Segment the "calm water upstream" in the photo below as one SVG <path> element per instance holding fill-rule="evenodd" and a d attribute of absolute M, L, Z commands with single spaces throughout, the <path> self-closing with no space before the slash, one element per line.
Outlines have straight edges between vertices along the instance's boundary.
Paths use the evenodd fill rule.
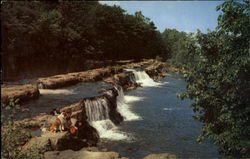
<path fill-rule="evenodd" d="M 214 145 L 209 142 L 202 144 L 196 143 L 196 137 L 200 134 L 201 123 L 193 119 L 194 114 L 191 107 L 191 101 L 187 99 L 185 100 L 181 100 L 176 97 L 176 93 L 185 91 L 186 84 L 184 80 L 180 78 L 181 76 L 177 75 L 173 75 L 161 81 L 162 85 L 154 87 L 144 87 L 125 93 L 125 99 L 130 106 L 130 110 L 141 118 L 138 120 L 124 121 L 118 126 L 118 130 L 128 136 L 129 140 L 117 140 L 115 141 L 103 139 L 98 146 L 107 148 L 110 150 L 119 152 L 123 156 L 133 159 L 139 159 L 151 153 L 171 153 L 176 155 L 180 158 L 218 158 L 220 157 Z"/>

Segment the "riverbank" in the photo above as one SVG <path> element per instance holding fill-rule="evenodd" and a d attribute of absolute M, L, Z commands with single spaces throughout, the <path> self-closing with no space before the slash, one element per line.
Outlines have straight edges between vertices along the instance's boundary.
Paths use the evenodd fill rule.
<path fill-rule="evenodd" d="M 134 89 L 140 86 L 140 83 L 137 83 L 136 78 L 132 71 L 124 71 L 124 69 L 135 69 L 146 70 L 151 77 L 155 79 L 159 79 L 166 76 L 167 69 L 164 63 L 152 60 L 148 60 L 146 61 L 113 67 L 103 68 L 91 70 L 84 72 L 71 73 L 44 78 L 40 78 L 31 84 L 37 89 L 45 89 L 52 88 L 54 89 L 74 85 L 81 82 L 92 82 L 103 81 L 114 85 L 112 89 L 100 90 L 101 94 L 97 96 L 89 98 L 85 98 L 74 104 L 61 108 L 61 111 L 69 109 L 73 111 L 72 118 L 76 119 L 77 123 L 76 124 L 79 128 L 77 135 L 69 136 L 68 133 L 56 134 L 47 132 L 45 133 L 41 132 L 38 136 L 32 138 L 23 146 L 27 149 L 36 143 L 40 143 L 40 148 L 45 148 L 51 151 L 63 151 L 69 149 L 77 150 L 78 151 L 83 147 L 96 146 L 97 143 L 100 137 L 96 129 L 89 122 L 90 118 L 95 110 L 101 110 L 100 114 L 91 118 L 91 121 L 96 121 L 109 119 L 112 127 L 124 120 L 124 116 L 118 111 L 117 104 L 118 96 L 121 96 L 123 90 L 129 90 Z M 18 123 L 30 125 L 26 129 L 41 129 L 42 127 L 46 129 L 46 125 L 50 125 L 53 120 L 55 120 L 55 116 L 46 114 L 42 114 L 38 116 L 20 121 Z M 1 98 L 7 96 L 4 96 L 8 86 L 5 86 Z M 7 99 L 23 97 L 21 96 L 13 96 L 13 98 L 9 94 Z M 108 114 L 103 114 L 106 110 Z M 12 91 L 16 89 L 8 89 Z M 17 87 L 16 85 L 11 88 Z M 112 126 L 113 123 L 116 124 Z"/>

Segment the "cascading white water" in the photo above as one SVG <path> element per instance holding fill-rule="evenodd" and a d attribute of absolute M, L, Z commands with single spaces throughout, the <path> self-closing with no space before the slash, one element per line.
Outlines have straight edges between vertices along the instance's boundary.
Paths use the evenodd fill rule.
<path fill-rule="evenodd" d="M 122 87 L 117 86 L 116 88 L 118 92 L 117 101 L 117 109 L 120 114 L 125 118 L 123 119 L 127 121 L 134 120 L 140 120 L 141 118 L 141 117 L 134 113 L 130 110 L 130 105 L 127 103 L 132 101 L 127 97 L 125 96 L 124 95 Z M 137 100 L 140 100 L 138 97 Z M 136 98 L 135 96 L 134 100 Z M 127 100 L 124 99 L 129 99 Z"/>
<path fill-rule="evenodd" d="M 96 100 L 92 100 L 86 99 L 85 102 L 86 114 L 88 118 L 89 121 L 95 121 L 100 120 L 109 119 L 109 110 L 107 100 L 105 98 L 101 98 Z"/>
<path fill-rule="evenodd" d="M 100 136 L 100 138 L 104 138 L 114 140 L 123 140 L 128 138 L 128 136 L 127 135 L 122 133 L 118 131 L 117 132 L 117 128 L 111 120 L 107 119 L 108 120 L 104 120 L 94 121 L 90 122 L 90 123 L 98 132 Z"/>
<path fill-rule="evenodd" d="M 93 100 L 87 99 L 84 101 L 86 110 L 86 114 L 88 118 L 88 120 L 91 126 L 93 126 L 98 132 L 101 138 L 104 138 L 114 140 L 122 140 L 127 138 L 127 135 L 124 134 L 118 131 L 116 126 L 114 124 L 110 119 L 109 115 L 109 111 L 108 102 L 106 98 L 97 98 Z"/>
<path fill-rule="evenodd" d="M 63 95 L 61 94 L 66 95 L 70 95 L 75 94 L 74 90 L 64 89 L 39 89 L 40 94 L 45 95 Z"/>
<path fill-rule="evenodd" d="M 134 69 L 126 69 L 124 70 L 129 71 L 133 73 L 135 77 L 136 82 L 139 84 L 140 84 L 144 87 L 152 87 L 161 85 L 161 83 L 156 82 L 151 78 L 149 76 L 145 71 L 138 71 Z"/>
<path fill-rule="evenodd" d="M 98 98 L 95 100 L 85 100 L 86 115 L 87 115 L 89 123 L 95 128 L 97 129 L 101 138 L 106 138 L 110 139 L 115 140 L 127 139 L 127 135 L 124 134 L 116 130 L 118 129 L 110 119 L 109 116 L 109 111 L 108 102 L 106 98 Z M 141 100 L 141 98 L 133 96 L 124 96 L 123 90 L 121 86 L 115 86 L 116 89 L 118 93 L 118 95 L 116 98 L 117 110 L 123 117 L 125 121 L 137 120 L 141 120 L 142 118 L 138 115 L 132 112 L 130 107 L 131 107 L 130 103 L 140 100 Z M 144 71 L 137 71 L 133 69 L 127 69 L 126 71 L 132 72 L 135 75 L 130 77 L 131 82 L 138 83 L 142 84 L 142 86 L 149 86 L 149 87 L 161 85 L 161 84 L 156 82 L 148 76 L 148 74 Z M 108 92 L 105 94 L 112 96 L 112 92 Z"/>

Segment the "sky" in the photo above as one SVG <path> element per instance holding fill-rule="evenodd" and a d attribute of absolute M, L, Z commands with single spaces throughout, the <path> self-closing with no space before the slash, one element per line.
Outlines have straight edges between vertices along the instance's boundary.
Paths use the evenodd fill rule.
<path fill-rule="evenodd" d="M 223 1 L 99 1 L 100 3 L 110 5 L 119 5 L 122 9 L 126 10 L 128 14 L 133 14 L 137 11 L 141 11 L 143 15 L 151 19 L 154 23 L 159 31 L 162 32 L 167 28 L 172 29 L 174 28 L 180 31 L 190 32 L 194 32 L 198 29 L 205 33 L 207 32 L 207 29 L 214 30 L 217 25 L 217 18 L 220 12 L 216 11 L 216 6 L 223 3 Z"/>

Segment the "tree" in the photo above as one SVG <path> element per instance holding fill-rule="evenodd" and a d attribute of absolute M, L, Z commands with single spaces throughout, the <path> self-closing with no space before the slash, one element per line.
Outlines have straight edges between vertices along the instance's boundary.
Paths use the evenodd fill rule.
<path fill-rule="evenodd" d="M 250 7 L 249 2 L 239 2 L 230 0 L 225 2 L 216 8 L 222 11 L 222 13 L 218 18 L 218 26 L 216 31 L 203 34 L 198 32 L 196 36 L 196 53 L 199 57 L 195 65 L 190 68 L 190 73 L 186 77 L 187 82 L 188 80 L 187 91 L 180 97 L 185 97 L 193 99 L 194 103 L 192 105 L 195 112 L 199 113 L 197 119 L 204 123 L 201 136 L 199 138 L 200 141 L 207 137 L 213 139 L 213 142 L 217 145 L 220 152 L 229 155 L 236 157 L 250 157 L 250 95 L 250 51 L 249 53 L 250 33 L 249 9 Z"/>
<path fill-rule="evenodd" d="M 74 65 L 71 71 L 80 70 L 86 66 L 83 65 L 86 60 L 110 60 L 133 59 L 140 60 L 144 58 L 154 58 L 158 55 L 164 56 L 166 51 L 163 41 L 153 22 L 148 18 L 144 16 L 141 12 L 136 12 L 135 15 L 130 15 L 118 6 L 111 6 L 99 4 L 97 1 L 89 2 L 41 2 L 35 1 L 33 2 L 4 2 L 2 6 L 3 54 L 4 55 L 3 66 L 4 77 L 9 76 L 15 77 L 22 73 L 26 72 L 30 74 L 34 72 L 48 72 L 52 70 L 56 72 L 64 72 Z"/>
<path fill-rule="evenodd" d="M 189 51 L 188 48 L 190 45 L 188 44 L 193 44 L 193 34 L 189 33 L 189 34 L 185 32 L 181 32 L 175 29 L 165 29 L 165 30 L 162 34 L 162 36 L 164 43 L 167 48 L 168 55 L 170 59 L 171 64 L 176 66 L 176 67 L 188 65 L 191 61 L 190 59 L 194 58 L 193 57 L 191 52 L 187 52 Z"/>

